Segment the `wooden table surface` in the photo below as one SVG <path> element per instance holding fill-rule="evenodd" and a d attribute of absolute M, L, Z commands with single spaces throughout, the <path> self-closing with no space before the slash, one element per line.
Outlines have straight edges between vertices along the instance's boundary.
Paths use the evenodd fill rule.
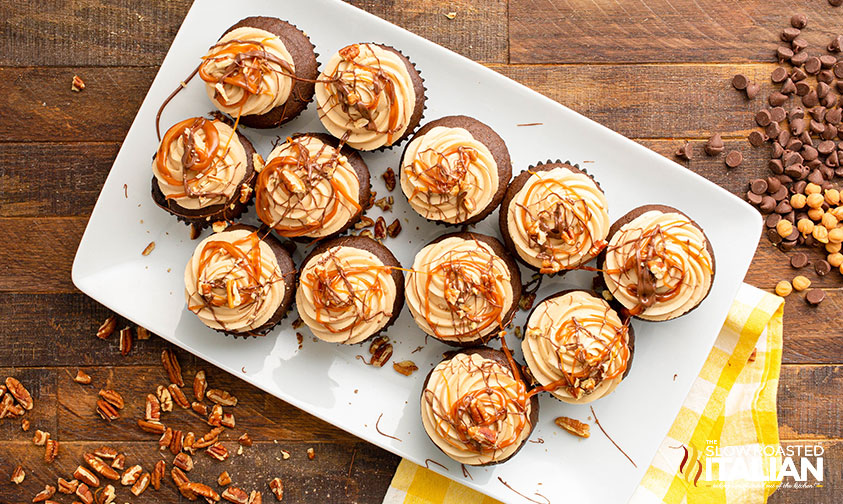
<path fill-rule="evenodd" d="M 33 429 L 23 434 L 18 421 L 0 420 L 0 502 L 29 502 L 37 491 L 74 471 L 83 452 L 105 443 L 127 452 L 129 463 L 141 463 L 147 471 L 160 457 L 155 437 L 138 430 L 134 420 L 143 414 L 143 397 L 167 379 L 159 362 L 164 343 L 158 338 L 137 342 L 128 357 L 119 355 L 116 336 L 104 342 L 93 336 L 108 311 L 73 288 L 70 271 L 73 255 L 103 182 L 129 126 L 191 2 L 187 0 L 46 0 L 38 2 L 0 0 L 0 259 L 1 265 L 0 376 L 15 375 L 33 392 L 37 406 L 26 415 Z M 717 0 L 501 0 L 440 2 L 435 0 L 354 0 L 354 4 L 488 66 L 669 157 L 684 138 L 694 143 L 694 158 L 687 166 L 738 195 L 744 192 L 749 179 L 764 174 L 768 148 L 752 149 L 746 139 L 763 98 L 749 102 L 729 86 L 730 77 L 739 71 L 768 89 L 779 32 L 798 9 L 810 18 L 805 37 L 816 51 L 843 28 L 843 8 L 834 9 L 825 1 L 744 0 L 736 3 Z M 247 430 L 256 444 L 223 464 L 197 453 L 191 479 L 211 483 L 224 468 L 242 488 L 267 491 L 266 481 L 278 475 L 285 480 L 285 502 L 380 502 L 399 459 L 304 413 L 183 352 L 177 352 L 187 381 L 203 368 L 212 386 L 230 390 L 238 397 L 237 428 L 225 444 L 236 450 L 236 436 Z M 779 419 L 782 444 L 818 443 L 826 448 L 824 488 L 778 491 L 772 503 L 843 502 L 843 426 L 840 403 L 843 398 L 843 292 L 840 274 L 809 275 L 828 295 L 821 307 L 811 309 L 798 294 L 790 296 L 785 308 L 784 361 L 779 390 Z M 762 239 L 745 281 L 770 291 L 778 280 L 794 276 L 785 256 Z M 741 169 L 726 171 L 722 159 L 703 156 L 701 144 L 713 131 L 722 133 L 728 149 L 739 149 L 746 159 Z M 115 388 L 128 399 L 122 418 L 107 425 L 93 412 L 99 387 Z M 38 427 L 61 442 L 59 458 L 51 465 L 43 463 L 43 448 L 32 445 L 31 434 Z M 120 487 L 118 502 L 177 502 L 171 481 L 159 492 L 148 491 L 137 499 Z M 170 414 L 166 422 L 201 435 L 207 428 L 200 418 L 183 412 Z M 23 485 L 11 486 L 8 477 L 18 463 L 29 473 Z M 79 367 L 93 376 L 93 385 L 81 386 L 71 380 Z M 70 92 L 70 82 L 77 73 L 88 86 L 82 93 Z M 281 449 L 289 450 L 292 458 L 280 461 Z M 306 449 L 315 449 L 315 459 L 307 460 Z"/>

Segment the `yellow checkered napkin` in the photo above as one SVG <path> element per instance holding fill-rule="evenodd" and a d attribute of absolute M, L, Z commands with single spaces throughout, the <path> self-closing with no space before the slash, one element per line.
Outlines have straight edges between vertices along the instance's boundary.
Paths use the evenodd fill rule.
<path fill-rule="evenodd" d="M 634 504 L 700 504 L 704 503 L 747 504 L 764 503 L 778 486 L 778 481 L 759 482 L 742 480 L 719 481 L 719 464 L 709 463 L 707 458 L 736 452 L 761 454 L 765 468 L 769 467 L 772 459 L 776 469 L 780 461 L 775 452 L 779 445 L 776 405 L 776 396 L 781 363 L 783 299 L 744 284 L 739 291 L 717 340 L 670 430 L 630 502 Z M 406 460 L 401 460 L 384 500 L 384 504 L 493 504 L 499 502 Z"/>

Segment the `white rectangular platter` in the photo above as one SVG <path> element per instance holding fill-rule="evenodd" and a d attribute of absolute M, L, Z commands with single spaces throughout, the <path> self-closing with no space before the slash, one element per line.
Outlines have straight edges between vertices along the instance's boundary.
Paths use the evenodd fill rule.
<path fill-rule="evenodd" d="M 282 1 L 240 0 L 197 0 L 189 11 L 133 123 L 104 186 L 80 244 L 73 267 L 73 281 L 79 289 L 116 312 L 215 365 L 308 412 L 385 449 L 422 465 L 430 458 L 445 467 L 430 464 L 431 469 L 505 502 L 528 502 L 501 482 L 533 499 L 585 504 L 628 501 L 677 413 L 715 339 L 756 248 L 761 227 L 760 216 L 750 206 L 709 181 L 549 99 L 486 68 L 363 11 L 335 0 Z M 471 480 L 429 441 L 419 419 L 419 396 L 423 378 L 448 347 L 432 339 L 427 342 L 406 309 L 389 334 L 395 344 L 394 360 L 413 359 L 421 369 L 408 378 L 387 367 L 379 369 L 366 366 L 354 356 L 366 352 L 365 346 L 346 347 L 314 341 L 306 327 L 303 347 L 299 350 L 292 324 L 295 312 L 266 337 L 234 340 L 204 327 L 184 305 L 183 271 L 195 245 L 184 225 L 155 206 L 150 196 L 151 158 L 157 146 L 153 120 L 160 104 L 196 65 L 203 54 L 230 25 L 249 15 L 275 16 L 294 23 L 311 37 L 323 64 L 332 53 L 349 43 L 371 41 L 392 45 L 408 55 L 424 76 L 428 99 L 424 122 L 447 115 L 468 114 L 490 125 L 507 141 L 516 174 L 537 161 L 558 158 L 581 164 L 601 183 L 609 202 L 612 220 L 641 204 L 660 203 L 675 206 L 694 218 L 706 231 L 716 253 L 717 270 L 710 296 L 697 310 L 679 320 L 655 324 L 635 321 L 636 349 L 632 372 L 614 394 L 593 404 L 601 424 L 638 465 L 634 467 L 595 427 L 590 439 L 580 439 L 558 429 L 552 421 L 560 415 L 586 420 L 592 414 L 587 406 L 568 405 L 542 396 L 540 418 L 531 442 L 510 462 L 486 468 L 470 468 Z M 394 191 L 395 208 L 386 215 L 387 221 L 400 217 L 404 232 L 385 242 L 404 266 L 410 265 L 417 250 L 447 229 L 423 221 L 411 210 L 400 190 Z M 161 119 L 163 129 L 186 117 L 206 114 L 212 107 L 198 78 L 169 105 Z M 267 156 L 275 139 L 297 132 L 322 131 L 313 103 L 300 117 L 279 130 L 244 130 L 260 154 Z M 363 153 L 379 196 L 387 194 L 380 176 L 387 167 L 397 168 L 402 145 L 382 153 Z M 591 273 L 577 272 L 544 282 L 537 299 L 570 286 L 590 287 Z M 497 212 L 476 226 L 476 231 L 497 236 Z M 140 253 L 153 240 L 157 246 L 148 257 Z M 378 434 L 375 424 L 381 414 L 380 429 L 400 441 Z M 520 312 L 515 322 L 522 326 L 527 314 Z M 252 209 L 244 221 L 257 222 Z M 382 213 L 375 207 L 368 214 L 374 218 Z M 513 335 L 509 347 L 519 347 Z"/>

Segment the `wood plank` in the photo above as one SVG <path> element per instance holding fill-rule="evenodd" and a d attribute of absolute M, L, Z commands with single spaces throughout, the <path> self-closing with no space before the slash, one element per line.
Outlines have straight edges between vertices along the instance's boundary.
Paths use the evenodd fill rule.
<path fill-rule="evenodd" d="M 21 144 L 0 144 L 0 217 L 49 216 L 76 216 L 89 215 L 93 207 L 119 148 L 119 143 L 80 143 L 66 144 L 44 143 L 25 143 Z"/>
<path fill-rule="evenodd" d="M 843 388 L 843 366 L 837 365 L 827 366 L 783 366 L 780 381 L 778 397 L 778 407 L 780 431 L 780 437 L 784 439 L 816 439 L 843 438 L 843 421 L 840 416 L 843 412 L 839 398 L 840 392 Z"/>
<path fill-rule="evenodd" d="M 794 450 L 807 445 L 819 445 L 825 450 L 823 456 L 824 477 L 819 486 L 812 486 L 808 488 L 795 488 L 796 483 L 793 478 L 788 477 L 784 479 L 783 484 L 768 500 L 769 504 L 801 504 L 805 503 L 818 504 L 839 504 L 843 499 L 843 473 L 840 469 L 843 465 L 843 442 L 837 440 L 820 442 L 804 441 L 786 441 L 781 443 L 785 450 L 789 447 Z M 816 483 L 811 475 L 807 484 L 812 485 Z M 814 464 L 816 459 L 810 459 Z"/>
<path fill-rule="evenodd" d="M 0 263 L 5 265 L 5 273 L 0 280 L 0 291 L 35 292 L 70 292 L 75 290 L 71 280 L 71 269 L 77 246 L 87 223 L 87 217 L 75 217 L 61 218 L 53 217 L 33 219 L 0 218 L 0 236 L 3 236 L 4 246 L 0 248 Z"/>
<path fill-rule="evenodd" d="M 8 6 L 0 49 L 0 66 L 155 66 L 161 63 L 192 2 L 188 0 L 166 1 L 120 0 L 116 1 L 88 0 L 81 2 L 61 2 L 53 0 L 45 3 L 13 2 Z M 491 62 L 505 62 L 508 55 L 507 0 L 492 0 L 479 7 L 467 0 L 462 0 L 445 5 L 435 0 L 418 0 L 395 2 L 385 2 L 373 0 L 355 0 L 350 3 L 473 59 Z M 458 13 L 453 20 L 444 15 L 452 11 Z M 284 18 L 284 10 L 279 8 L 277 16 Z"/>
<path fill-rule="evenodd" d="M 282 445 L 264 441 L 244 450 L 244 455 L 236 456 L 237 442 L 222 442 L 232 453 L 228 460 L 219 463 L 200 452 L 193 456 L 194 469 L 187 474 L 191 481 L 202 482 L 221 493 L 224 489 L 215 482 L 222 471 L 227 471 L 232 479 L 232 484 L 247 491 L 262 490 L 264 502 L 275 502 L 267 483 L 276 476 L 284 480 L 284 503 L 329 502 L 343 503 L 360 502 L 381 502 L 400 458 L 365 442 L 349 440 L 342 442 L 285 441 Z M 4 457 L 0 462 L 0 486 L 4 502 L 27 504 L 47 484 L 55 486 L 58 476 L 68 479 L 78 465 L 84 465 L 82 455 L 104 444 L 98 441 L 60 443 L 60 456 L 49 466 L 43 462 L 43 448 L 35 446 L 29 441 L 20 441 L 4 445 Z M 150 471 L 158 460 L 165 460 L 167 464 L 166 476 L 158 492 L 150 487 L 138 498 L 118 482 L 103 481 L 102 486 L 109 483 L 115 487 L 118 499 L 114 502 L 131 502 L 135 504 L 166 504 L 183 502 L 170 477 L 173 456 L 168 452 L 159 452 L 157 442 L 122 442 L 108 444 L 126 455 L 127 468 L 138 463 L 146 471 Z M 28 474 L 22 485 L 12 485 L 9 481 L 10 475 L 19 463 Z M 307 459 L 306 450 L 313 447 L 317 456 L 312 460 Z M 291 456 L 288 460 L 281 460 L 281 448 L 288 450 Z M 65 502 L 71 502 L 68 496 L 57 493 L 55 499 Z"/>
<path fill-rule="evenodd" d="M 747 0 L 739 2 L 724 2 L 717 0 L 650 0 L 635 2 L 594 2 L 587 0 L 511 0 L 509 9 L 512 63 L 701 62 L 738 61 L 771 61 L 781 30 L 789 25 L 790 16 L 797 12 L 805 13 L 810 21 L 803 35 L 812 48 L 824 48 L 843 20 L 843 10 L 833 8 L 826 2 L 802 2 L 797 6 L 786 0 Z"/>

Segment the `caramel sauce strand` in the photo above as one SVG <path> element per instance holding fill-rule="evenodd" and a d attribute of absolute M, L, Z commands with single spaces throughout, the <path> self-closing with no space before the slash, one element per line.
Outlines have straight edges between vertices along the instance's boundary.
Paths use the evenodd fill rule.
<path fill-rule="evenodd" d="M 402 440 L 398 437 L 387 434 L 382 431 L 379 426 L 379 423 L 383 415 L 383 413 L 381 413 L 378 418 L 375 425 L 376 430 L 380 435 L 402 442 Z"/>
<path fill-rule="evenodd" d="M 536 504 L 551 504 L 551 501 L 545 496 L 535 491 L 533 495 L 534 495 L 544 500 L 541 501 L 531 498 L 524 494 L 516 490 L 509 484 L 499 476 L 496 478 L 507 488 L 523 498 L 527 500 Z"/>
<path fill-rule="evenodd" d="M 442 464 L 432 459 L 429 458 L 425 460 L 425 467 L 430 470 L 429 464 L 431 463 L 436 465 L 440 467 L 446 471 L 448 471 L 448 468 Z"/>
<path fill-rule="evenodd" d="M 160 120 L 163 110 L 176 95 L 186 86 L 199 71 L 200 63 L 189 75 L 162 103 L 157 112 L 155 120 L 156 135 L 159 141 L 161 141 L 160 124 Z"/>
<path fill-rule="evenodd" d="M 422 193 L 431 209 L 436 209 L 437 205 L 432 199 L 433 195 L 445 195 L 452 194 L 454 189 L 457 188 L 456 198 L 457 218 L 463 210 L 467 219 L 470 212 L 464 204 L 467 193 L 467 188 L 463 187 L 465 178 L 471 164 L 477 161 L 478 157 L 477 150 L 469 146 L 459 146 L 450 148 L 442 152 L 429 148 L 419 152 L 410 165 L 407 175 L 412 177 L 423 187 L 428 190 L 424 191 L 416 187 L 408 199 L 412 200 Z M 431 153 L 438 159 L 432 166 L 428 166 L 419 158 L 426 153 Z M 453 154 L 457 154 L 456 162 L 452 165 L 449 159 Z M 445 212 L 438 210 L 443 217 Z"/>
<path fill-rule="evenodd" d="M 633 466 L 637 468 L 637 466 L 631 458 L 614 440 L 606 431 L 603 427 L 599 421 L 595 412 L 592 405 L 590 408 L 596 424 L 601 431 L 612 443 L 630 462 Z"/>

